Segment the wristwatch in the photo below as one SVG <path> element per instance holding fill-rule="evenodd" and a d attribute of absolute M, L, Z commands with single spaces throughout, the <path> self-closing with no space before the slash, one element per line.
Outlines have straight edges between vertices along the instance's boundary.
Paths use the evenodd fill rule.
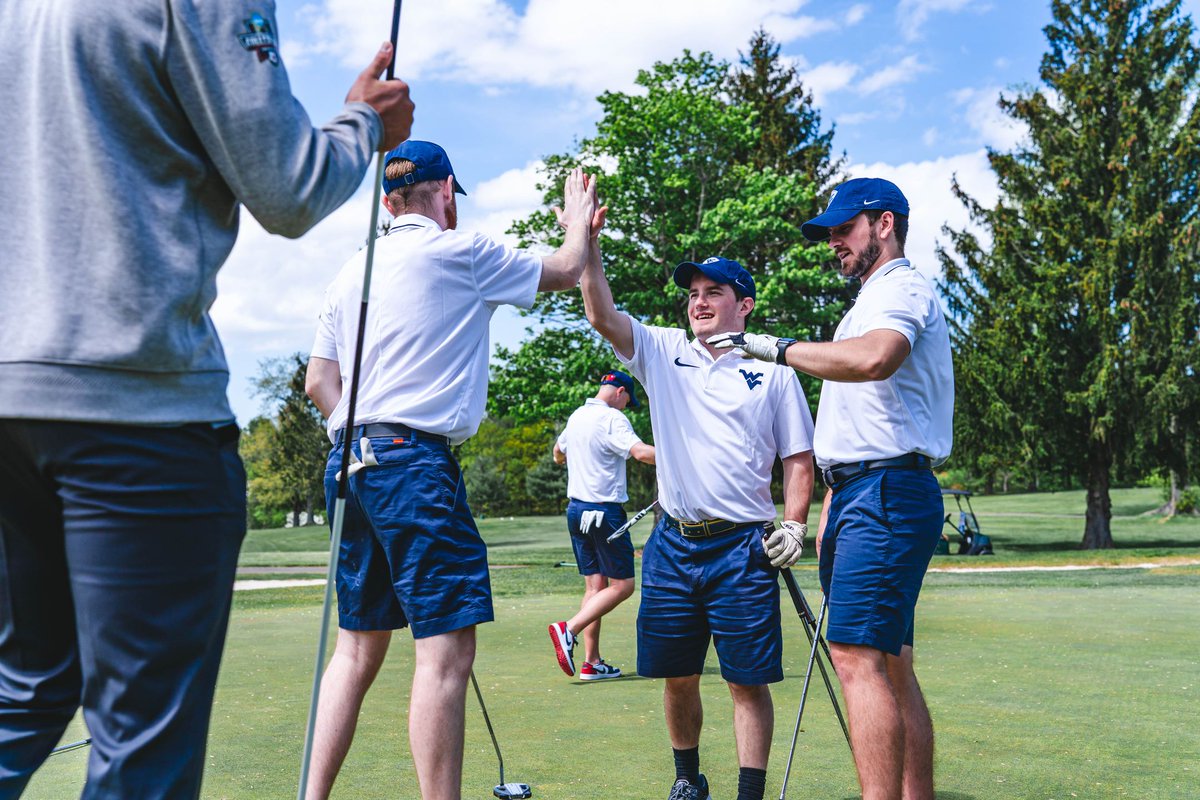
<path fill-rule="evenodd" d="M 779 338 L 776 344 L 777 348 L 776 363 L 787 366 L 786 353 L 787 348 L 798 341 L 793 338 Z"/>

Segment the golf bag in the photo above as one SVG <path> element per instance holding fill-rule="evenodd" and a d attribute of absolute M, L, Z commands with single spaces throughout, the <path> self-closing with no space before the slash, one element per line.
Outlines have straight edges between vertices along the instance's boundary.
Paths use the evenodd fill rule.
<path fill-rule="evenodd" d="M 994 554 L 990 538 L 980 532 L 978 524 L 974 514 L 969 512 L 960 512 L 958 529 L 961 538 L 958 551 L 958 555 L 990 555 Z"/>

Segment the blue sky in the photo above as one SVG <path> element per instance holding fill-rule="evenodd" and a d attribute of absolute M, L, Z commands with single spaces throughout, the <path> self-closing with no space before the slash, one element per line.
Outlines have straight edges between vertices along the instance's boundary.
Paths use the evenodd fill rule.
<path fill-rule="evenodd" d="M 952 174 L 975 196 L 990 202 L 997 190 L 985 160 L 986 147 L 1009 149 L 1023 135 L 996 110 L 997 95 L 1036 84 L 1050 13 L 1046 0 L 911 0 L 859 2 L 784 0 L 611 0 L 601 3 L 566 0 L 409 0 L 404 6 L 396 73 L 410 83 L 417 114 L 412 136 L 444 145 L 469 196 L 460 201 L 460 226 L 502 238 L 509 223 L 538 207 L 537 168 L 542 156 L 571 150 L 576 139 L 590 135 L 599 116 L 598 93 L 631 89 L 637 69 L 678 56 L 685 48 L 735 61 L 759 26 L 772 33 L 814 94 L 825 125 L 836 127 L 835 148 L 846 153 L 850 175 L 890 177 L 908 194 L 912 209 L 908 254 L 925 274 L 937 275 L 934 247 L 943 225 L 965 226 L 965 214 L 948 191 Z M 219 279 L 220 296 L 212 311 L 231 365 L 230 399 L 242 425 L 260 410 L 249 389 L 260 359 L 308 350 L 326 284 L 366 238 L 371 189 L 365 180 L 357 195 L 298 242 L 268 235 L 243 211 L 242 235 Z M 386 0 L 276 1 L 281 50 L 295 94 L 318 125 L 336 114 L 353 79 L 388 33 L 392 4 Z M 492 343 L 517 344 L 529 321 L 503 309 L 493 321 Z M 1184 7 L 1194 12 L 1200 0 L 1189 0 Z"/>

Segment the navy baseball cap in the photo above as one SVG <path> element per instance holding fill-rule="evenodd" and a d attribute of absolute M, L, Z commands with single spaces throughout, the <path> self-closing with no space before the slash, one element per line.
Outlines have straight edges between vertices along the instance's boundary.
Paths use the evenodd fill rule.
<path fill-rule="evenodd" d="M 394 159 L 402 159 L 410 161 L 415 165 L 414 171 L 393 180 L 383 179 L 382 187 L 385 194 L 403 186 L 427 181 L 438 180 L 443 181 L 455 173 L 444 149 L 435 143 L 416 140 L 407 140 L 386 154 L 384 162 L 385 166 Z M 454 192 L 467 195 L 455 177 L 454 182 Z"/>
<path fill-rule="evenodd" d="M 848 181 L 835 188 L 824 213 L 801 225 L 802 234 L 811 242 L 825 241 L 830 238 L 829 229 L 849 221 L 859 213 L 870 210 L 890 211 L 905 216 L 909 216 L 909 205 L 907 199 L 895 184 L 885 179 L 877 178 L 856 178 Z"/>
<path fill-rule="evenodd" d="M 632 377 L 624 372 L 617 370 L 611 370 L 603 375 L 600 381 L 600 385 L 612 385 L 626 389 L 629 399 L 629 406 L 636 408 L 641 407 L 636 394 L 634 381 Z"/>
<path fill-rule="evenodd" d="M 750 274 L 739 262 L 719 257 L 711 257 L 701 262 L 683 262 L 677 265 L 673 274 L 673 281 L 682 288 L 690 289 L 691 282 L 696 272 L 700 272 L 715 282 L 733 286 L 745 296 L 756 299 L 756 290 L 754 281 Z"/>

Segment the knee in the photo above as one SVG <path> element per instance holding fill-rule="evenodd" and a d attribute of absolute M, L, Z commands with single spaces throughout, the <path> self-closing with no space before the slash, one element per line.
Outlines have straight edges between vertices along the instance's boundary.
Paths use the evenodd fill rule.
<path fill-rule="evenodd" d="M 439 676 L 443 680 L 454 684 L 465 682 L 472 668 L 476 650 L 475 627 L 471 627 L 423 639 L 417 640 L 416 653 L 417 669 Z"/>
<path fill-rule="evenodd" d="M 885 654 L 881 651 L 861 645 L 848 645 L 830 642 L 830 654 L 839 680 L 848 688 L 857 682 L 882 678 L 886 680 L 888 676 L 888 671 Z"/>
<path fill-rule="evenodd" d="M 610 585 L 617 590 L 621 601 L 627 600 L 634 593 L 634 578 L 614 580 Z"/>
<path fill-rule="evenodd" d="M 664 694 L 670 699 L 685 699 L 699 696 L 699 687 L 700 675 L 667 678 L 664 683 Z"/>
<path fill-rule="evenodd" d="M 771 704 L 771 695 L 769 686 L 765 684 L 745 685 L 746 684 L 727 683 L 732 698 L 735 705 L 748 705 Z"/>

